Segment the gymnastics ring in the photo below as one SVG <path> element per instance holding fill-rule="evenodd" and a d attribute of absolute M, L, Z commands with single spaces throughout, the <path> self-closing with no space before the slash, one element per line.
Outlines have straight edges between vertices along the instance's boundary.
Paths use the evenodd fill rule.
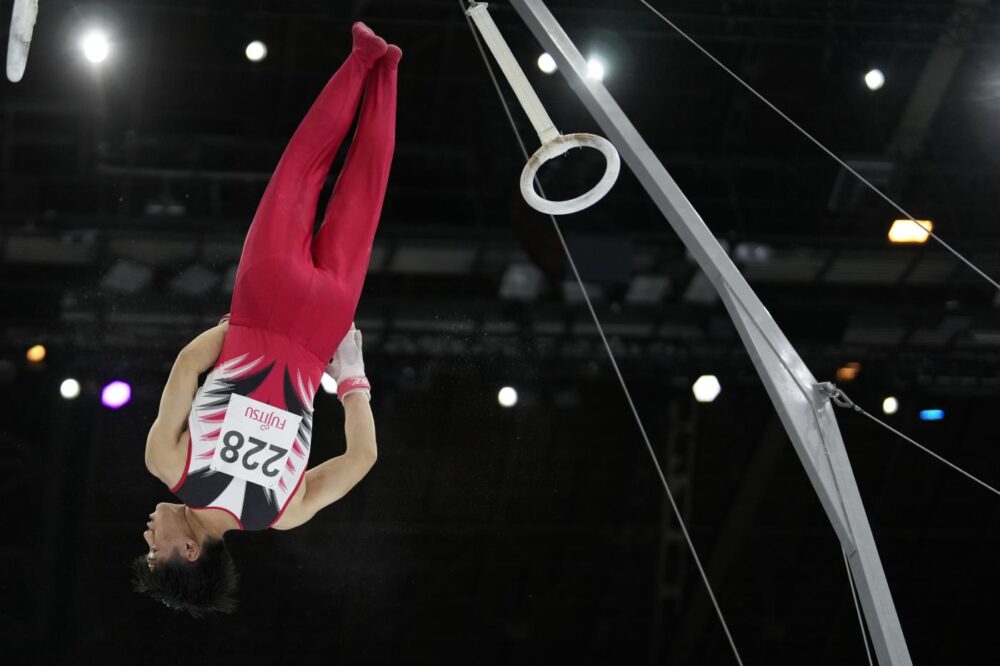
<path fill-rule="evenodd" d="M 556 215 L 566 215 L 585 209 L 603 198 L 615 183 L 620 171 L 620 156 L 612 144 L 602 137 L 584 133 L 565 135 L 559 133 L 489 13 L 487 3 L 472 2 L 466 13 L 479 30 L 485 42 L 506 77 L 534 128 L 542 145 L 528 161 L 521 174 L 520 185 L 523 198 L 533 208 L 541 212 Z M 600 182 L 590 191 L 579 197 L 564 201 L 551 201 L 543 198 L 534 190 L 534 181 L 538 170 L 545 163 L 577 147 L 589 147 L 600 151 L 605 157 L 607 168 Z"/>
<path fill-rule="evenodd" d="M 577 212 L 593 205 L 607 194 L 615 184 L 620 171 L 620 156 L 612 144 L 606 138 L 586 133 L 578 133 L 567 135 L 560 135 L 541 146 L 527 162 L 522 172 L 520 182 L 521 192 L 527 204 L 539 212 L 556 215 L 564 215 Z M 566 153 L 571 149 L 583 147 L 593 148 L 601 152 L 606 159 L 606 169 L 603 177 L 594 188 L 579 197 L 562 201 L 550 201 L 539 196 L 534 187 L 536 174 L 543 164 Z"/>

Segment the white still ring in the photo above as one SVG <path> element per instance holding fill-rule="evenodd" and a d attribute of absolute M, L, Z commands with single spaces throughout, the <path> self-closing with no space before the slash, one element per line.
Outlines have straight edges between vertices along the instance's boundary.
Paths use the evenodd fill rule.
<path fill-rule="evenodd" d="M 522 194 L 526 202 L 539 212 L 560 215 L 575 213 L 591 206 L 604 197 L 616 182 L 620 169 L 620 158 L 618 152 L 608 140 L 592 134 L 579 133 L 568 135 L 561 135 L 544 145 L 529 159 L 522 172 L 520 182 Z M 591 191 L 573 199 L 562 201 L 550 201 L 539 196 L 534 189 L 534 182 L 537 171 L 544 163 L 576 147 L 589 147 L 600 151 L 606 159 L 606 171 L 599 183 Z"/>

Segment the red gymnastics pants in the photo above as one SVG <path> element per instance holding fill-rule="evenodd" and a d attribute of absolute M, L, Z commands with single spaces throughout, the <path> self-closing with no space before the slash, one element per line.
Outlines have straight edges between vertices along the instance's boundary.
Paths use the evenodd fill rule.
<path fill-rule="evenodd" d="M 265 191 L 245 241 L 234 289 L 229 332 L 220 362 L 239 353 L 258 353 L 300 368 L 316 381 L 351 325 L 361 293 L 384 198 L 394 148 L 397 66 L 399 60 L 386 56 L 372 63 L 356 47 L 319 95 L 291 139 Z M 325 212 L 321 229 L 313 236 L 319 196 L 336 153 L 350 127 L 360 102 L 361 108 L 358 126 L 343 168 Z"/>

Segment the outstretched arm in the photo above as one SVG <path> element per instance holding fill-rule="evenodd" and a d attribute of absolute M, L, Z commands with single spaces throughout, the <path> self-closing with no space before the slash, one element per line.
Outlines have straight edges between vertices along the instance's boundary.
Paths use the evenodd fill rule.
<path fill-rule="evenodd" d="M 305 479 L 305 493 L 302 500 L 302 512 L 307 521 L 323 508 L 342 498 L 370 471 L 377 459 L 377 447 L 374 420 L 368 399 L 362 393 L 355 393 L 344 397 L 346 452 L 307 471 Z"/>
<path fill-rule="evenodd" d="M 307 471 L 300 493 L 302 499 L 281 518 L 280 529 L 289 529 L 307 522 L 320 510 L 345 496 L 371 469 L 377 459 L 377 450 L 374 420 L 370 406 L 370 386 L 365 376 L 361 334 L 353 325 L 341 343 L 326 371 L 337 381 L 338 394 L 345 411 L 346 452 Z"/>
<path fill-rule="evenodd" d="M 225 322 L 202 333 L 183 348 L 177 356 L 161 397 L 159 412 L 148 434 L 145 455 L 147 469 L 155 475 L 160 476 L 164 460 L 175 450 L 186 427 L 186 422 L 197 387 L 198 375 L 211 368 L 220 354 L 229 322 Z"/>

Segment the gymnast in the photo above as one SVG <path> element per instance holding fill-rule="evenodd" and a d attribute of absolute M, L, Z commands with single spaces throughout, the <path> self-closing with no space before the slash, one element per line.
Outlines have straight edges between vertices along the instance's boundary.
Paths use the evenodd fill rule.
<path fill-rule="evenodd" d="M 180 350 L 164 388 L 158 414 L 147 436 L 145 466 L 184 503 L 156 505 L 143 536 L 149 551 L 132 562 L 136 589 L 195 617 L 234 610 L 237 575 L 223 538 L 229 530 L 291 529 L 307 522 L 321 509 L 343 497 L 366 475 L 376 461 L 376 436 L 363 360 L 361 334 L 352 323 L 364 282 L 385 193 L 394 147 L 397 67 L 402 54 L 359 22 L 352 27 L 353 47 L 348 58 L 328 82 L 290 140 L 262 198 L 244 244 L 231 303 L 231 314 Z M 338 395 L 345 412 L 346 452 L 308 470 L 314 397 L 325 369 L 337 382 Z M 319 196 L 332 162 L 360 106 L 360 116 L 353 141 L 317 234 L 313 234 Z M 198 376 L 210 369 L 199 389 Z"/>

